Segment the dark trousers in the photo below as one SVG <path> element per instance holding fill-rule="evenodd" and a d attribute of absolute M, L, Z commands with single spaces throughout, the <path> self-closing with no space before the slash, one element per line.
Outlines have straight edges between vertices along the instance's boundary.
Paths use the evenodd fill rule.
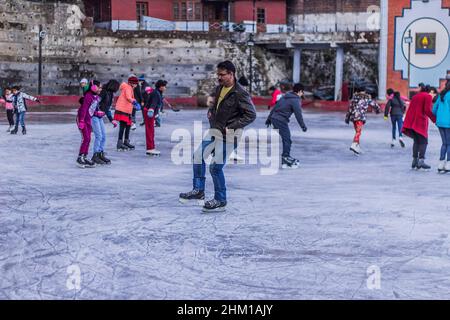
<path fill-rule="evenodd" d="M 402 137 L 403 118 L 403 116 L 401 115 L 391 115 L 392 129 L 392 137 L 395 141 L 396 137 L 396 129 L 398 129 L 399 137 Z"/>
<path fill-rule="evenodd" d="M 282 157 L 286 157 L 290 156 L 291 146 L 292 145 L 291 134 L 288 123 L 276 119 L 272 119 L 273 128 L 278 130 L 282 140 L 283 149 L 282 153 Z"/>
<path fill-rule="evenodd" d="M 7 116 L 7 120 L 8 120 L 10 126 L 14 126 L 14 110 L 12 109 L 7 109 L 6 112 Z"/>
<path fill-rule="evenodd" d="M 428 142 L 428 138 L 425 137 L 421 135 L 416 132 L 411 130 L 411 137 L 412 137 L 414 141 L 413 148 L 413 158 L 425 159 L 425 156 L 427 148 Z"/>
<path fill-rule="evenodd" d="M 132 122 L 135 123 L 136 123 L 136 110 L 133 106 L 132 117 Z"/>
<path fill-rule="evenodd" d="M 119 140 L 122 142 L 125 134 L 125 140 L 129 140 L 130 128 L 132 127 L 125 122 L 123 121 L 120 121 L 119 136 Z"/>
<path fill-rule="evenodd" d="M 441 149 L 440 158 L 441 161 L 445 160 L 450 161 L 450 128 L 443 128 L 439 127 L 439 131 L 442 139 L 442 145 Z"/>

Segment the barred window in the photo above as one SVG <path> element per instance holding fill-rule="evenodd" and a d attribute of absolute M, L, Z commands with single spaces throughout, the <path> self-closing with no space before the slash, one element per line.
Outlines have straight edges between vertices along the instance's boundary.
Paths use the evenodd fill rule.
<path fill-rule="evenodd" d="M 136 14 L 138 23 L 140 20 L 141 22 L 141 17 L 144 16 L 148 16 L 148 3 L 146 2 L 137 2 L 136 5 Z"/>

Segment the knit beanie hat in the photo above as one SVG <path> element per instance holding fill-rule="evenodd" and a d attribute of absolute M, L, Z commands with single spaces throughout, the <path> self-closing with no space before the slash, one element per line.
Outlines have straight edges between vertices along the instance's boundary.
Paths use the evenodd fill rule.
<path fill-rule="evenodd" d="M 139 82 L 138 78 L 136 76 L 132 76 L 128 78 L 128 83 L 131 84 L 138 84 Z"/>

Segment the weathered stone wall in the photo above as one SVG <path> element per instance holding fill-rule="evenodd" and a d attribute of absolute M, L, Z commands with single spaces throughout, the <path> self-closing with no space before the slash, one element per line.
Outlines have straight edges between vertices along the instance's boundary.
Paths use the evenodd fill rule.
<path fill-rule="evenodd" d="M 18 84 L 31 93 L 37 93 L 38 81 L 38 28 L 41 23 L 47 34 L 43 42 L 43 94 L 79 94 L 78 81 L 84 77 L 106 81 L 111 78 L 124 80 L 132 73 L 145 74 L 151 83 L 160 78 L 168 80 L 170 84 L 169 95 L 193 95 L 210 91 L 215 75 L 215 64 L 228 58 L 236 63 L 239 72 L 249 77 L 248 52 L 243 46 L 230 41 L 228 34 L 149 32 L 114 32 L 103 30 L 94 30 L 83 12 L 82 1 L 46 1 L 45 4 L 35 1 L 9 0 L 0 0 L 0 86 Z M 283 59 L 262 52 L 256 47 L 254 58 L 254 88 L 255 93 L 265 89 L 270 84 L 285 78 L 287 73 Z"/>
<path fill-rule="evenodd" d="M 308 86 L 317 87 L 319 86 L 334 85 L 335 75 L 336 49 L 329 49 L 327 50 L 302 50 L 301 80 Z M 345 48 L 344 70 L 344 80 L 349 82 L 353 79 L 364 79 L 376 83 L 378 76 L 378 47 L 374 45 L 363 48 L 359 47 L 349 47 Z"/>

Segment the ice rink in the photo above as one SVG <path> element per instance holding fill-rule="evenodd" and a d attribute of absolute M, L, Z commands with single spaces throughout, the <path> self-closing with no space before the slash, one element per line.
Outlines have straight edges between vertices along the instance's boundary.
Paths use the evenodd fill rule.
<path fill-rule="evenodd" d="M 162 152 L 160 159 L 145 156 L 145 140 L 143 126 L 132 132 L 131 141 L 136 144 L 136 151 L 124 153 L 115 152 L 117 130 L 107 125 L 107 153 L 113 162 L 111 166 L 80 170 L 75 164 L 81 137 L 74 122 L 75 113 L 28 113 L 28 136 L 6 134 L 5 116 L 1 119 L 0 146 L 1 152 L 0 199 L 0 299 L 446 299 L 450 298 L 450 175 L 436 174 L 441 137 L 434 125 L 430 126 L 430 142 L 427 161 L 433 167 L 431 172 L 410 171 L 412 141 L 406 137 L 407 149 L 390 148 L 391 123 L 383 121 L 382 115 L 370 115 L 362 137 L 363 156 L 356 157 L 349 150 L 354 131 L 344 123 L 342 113 L 304 113 L 309 132 L 303 134 L 293 117 L 291 124 L 293 142 L 292 155 L 302 162 L 299 170 L 285 170 L 271 176 L 260 175 L 260 165 L 228 165 L 225 170 L 228 190 L 228 209 L 226 213 L 202 214 L 200 207 L 181 205 L 177 194 L 191 190 L 192 170 L 191 165 L 173 165 L 169 152 L 177 144 L 169 139 L 176 128 L 192 129 L 194 120 L 206 121 L 205 110 L 175 112 L 167 111 L 161 128 L 156 129 L 157 146 Z M 252 128 L 263 128 L 267 112 L 260 112 Z M 213 191 L 211 177 L 207 172 L 207 193 L 209 199 Z"/>

